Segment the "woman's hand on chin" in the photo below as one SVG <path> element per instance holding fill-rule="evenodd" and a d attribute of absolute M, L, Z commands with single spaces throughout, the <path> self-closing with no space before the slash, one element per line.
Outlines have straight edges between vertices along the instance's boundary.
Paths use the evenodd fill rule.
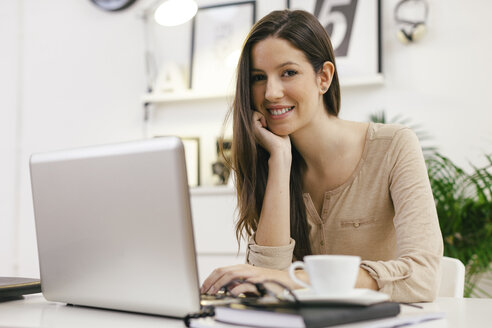
<path fill-rule="evenodd" d="M 275 134 L 268 129 L 267 123 L 264 115 L 257 111 L 253 112 L 253 119 L 255 138 L 258 144 L 260 144 L 263 148 L 269 152 L 271 156 L 278 154 L 285 156 L 287 153 L 290 157 L 291 151 L 291 145 L 289 136 L 280 136 Z"/>
<path fill-rule="evenodd" d="M 275 280 L 285 285 L 290 288 L 295 288 L 296 286 L 294 282 L 290 279 L 287 271 L 276 270 L 258 267 L 247 264 L 239 264 L 215 269 L 204 282 L 201 288 L 201 293 L 215 294 L 225 285 L 234 280 L 247 280 L 254 283 L 258 282 L 262 282 L 266 280 Z M 256 288 L 249 284 L 238 284 L 229 289 L 233 295 L 237 295 L 248 292 L 256 292 Z"/>

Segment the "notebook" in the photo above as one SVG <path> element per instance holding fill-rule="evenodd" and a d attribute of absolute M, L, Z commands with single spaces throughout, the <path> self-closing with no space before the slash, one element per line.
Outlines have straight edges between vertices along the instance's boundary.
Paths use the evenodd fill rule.
<path fill-rule="evenodd" d="M 318 328 L 369 320 L 392 317 L 397 316 L 400 312 L 400 304 L 392 302 L 385 302 L 366 306 L 322 304 L 316 305 L 302 306 L 298 308 L 290 307 L 253 307 L 237 304 L 233 304 L 229 306 L 219 306 L 215 308 L 215 321 L 236 325 L 247 326 L 271 328 Z M 192 327 L 200 327 L 200 325 L 193 324 Z"/>
<path fill-rule="evenodd" d="M 40 280 L 38 279 L 19 277 L 0 277 L 0 302 L 22 298 L 22 296 L 28 294 L 32 294 L 41 292 Z"/>
<path fill-rule="evenodd" d="M 177 137 L 163 137 L 154 139 L 35 154 L 30 158 L 30 169 L 42 291 L 47 300 L 79 305 L 177 317 L 184 317 L 187 313 L 200 311 L 200 295 L 189 194 L 183 145 Z"/>

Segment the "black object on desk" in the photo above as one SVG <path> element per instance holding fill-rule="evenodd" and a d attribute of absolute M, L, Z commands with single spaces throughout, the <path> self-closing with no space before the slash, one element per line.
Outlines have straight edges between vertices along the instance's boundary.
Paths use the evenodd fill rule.
<path fill-rule="evenodd" d="M 220 306 L 215 308 L 215 320 L 221 322 L 232 324 L 260 327 L 266 327 L 317 328 L 356 322 L 374 319 L 393 317 L 400 313 L 399 303 L 387 302 L 366 306 L 334 305 L 318 305 L 295 307 L 253 307 L 240 304 L 232 304 L 228 306 Z"/>
<path fill-rule="evenodd" d="M 41 284 L 39 279 L 16 277 L 0 277 L 0 302 L 10 300 L 21 298 L 24 295 L 28 294 L 41 293 Z"/>

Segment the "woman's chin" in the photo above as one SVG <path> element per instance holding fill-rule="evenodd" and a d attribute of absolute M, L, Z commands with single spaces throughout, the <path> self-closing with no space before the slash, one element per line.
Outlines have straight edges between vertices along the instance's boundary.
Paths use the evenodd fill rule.
<path fill-rule="evenodd" d="M 275 127 L 269 126 L 270 131 L 276 135 L 282 137 L 290 135 L 292 133 L 292 129 L 289 127 L 280 127 L 282 126 Z"/>
<path fill-rule="evenodd" d="M 288 131 L 271 131 L 271 132 L 280 137 L 284 137 L 289 135 L 291 133 Z"/>

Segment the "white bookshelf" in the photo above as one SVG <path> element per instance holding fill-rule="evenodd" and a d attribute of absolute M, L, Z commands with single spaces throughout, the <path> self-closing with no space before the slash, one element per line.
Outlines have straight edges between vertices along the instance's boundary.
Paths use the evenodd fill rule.
<path fill-rule="evenodd" d="M 233 95 L 232 93 L 208 92 L 189 90 L 182 90 L 184 91 L 163 93 L 164 92 L 156 92 L 144 94 L 141 99 L 143 103 L 164 104 L 168 103 L 187 102 L 219 99 L 232 99 Z M 373 76 L 341 79 L 341 89 L 369 86 L 376 86 L 384 84 L 384 76 L 381 74 L 371 75 Z"/>
<path fill-rule="evenodd" d="M 198 101 L 207 100 L 232 98 L 233 94 L 219 93 L 203 92 L 199 92 L 191 90 L 184 91 L 164 93 L 157 93 L 159 92 L 148 93 L 142 96 L 142 103 L 168 103 L 190 101 Z"/>

